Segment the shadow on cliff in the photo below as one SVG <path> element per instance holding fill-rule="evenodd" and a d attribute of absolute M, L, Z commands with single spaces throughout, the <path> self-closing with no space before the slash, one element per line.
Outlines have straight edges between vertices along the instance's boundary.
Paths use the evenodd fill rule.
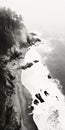
<path fill-rule="evenodd" d="M 30 109 L 27 107 L 31 105 L 32 99 L 31 95 L 30 94 L 22 84 L 21 79 L 21 75 L 22 71 L 20 70 L 16 70 L 16 68 L 20 67 L 20 62 L 21 64 L 23 60 L 28 47 L 35 43 L 33 41 L 33 40 L 29 35 L 27 30 L 23 22 L 21 15 L 18 16 L 15 12 L 5 8 L 1 8 L 0 11 L 0 130 L 36 130 L 37 128 L 33 121 L 32 115 L 29 115 L 29 114 L 32 110 L 32 108 Z"/>

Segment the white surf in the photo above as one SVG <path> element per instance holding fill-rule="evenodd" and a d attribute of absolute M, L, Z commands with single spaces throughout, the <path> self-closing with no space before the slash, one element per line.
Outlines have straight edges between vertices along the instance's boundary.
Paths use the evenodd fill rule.
<path fill-rule="evenodd" d="M 31 93 L 33 101 L 32 102 L 32 106 L 34 106 L 33 115 L 34 122 L 35 122 L 39 130 L 65 130 L 65 98 L 61 91 L 62 87 L 60 84 L 60 82 L 58 80 L 54 79 L 50 76 L 50 73 L 46 65 L 42 63 L 42 59 L 37 51 L 38 50 L 34 48 L 36 47 L 31 47 L 26 54 L 24 60 L 24 64 L 31 63 L 32 61 L 33 65 L 31 67 L 26 69 L 27 70 L 22 70 L 21 79 L 23 84 L 28 90 Z M 42 101 L 37 98 L 36 95 L 40 95 L 42 97 Z M 35 100 L 39 102 L 36 105 L 34 102 Z M 38 61 L 36 62 L 33 61 Z"/>

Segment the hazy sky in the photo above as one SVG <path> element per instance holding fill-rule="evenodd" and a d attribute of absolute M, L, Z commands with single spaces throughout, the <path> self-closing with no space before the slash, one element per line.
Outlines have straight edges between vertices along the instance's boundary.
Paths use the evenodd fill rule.
<path fill-rule="evenodd" d="M 25 24 L 29 30 L 47 30 L 54 31 L 58 30 L 59 31 L 63 31 L 61 32 L 65 31 L 65 0 L 0 0 L 0 6 L 4 6 L 9 7 L 12 9 L 18 11 L 16 12 L 22 14 Z"/>

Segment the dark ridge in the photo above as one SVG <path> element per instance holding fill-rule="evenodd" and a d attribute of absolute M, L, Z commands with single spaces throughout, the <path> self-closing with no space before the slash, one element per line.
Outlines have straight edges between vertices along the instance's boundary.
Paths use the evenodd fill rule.
<path fill-rule="evenodd" d="M 8 75 L 11 80 L 14 80 L 15 78 L 9 71 Z"/>
<path fill-rule="evenodd" d="M 36 63 L 40 61 L 36 60 L 34 62 Z"/>
<path fill-rule="evenodd" d="M 48 75 L 48 79 L 51 79 L 51 77 L 52 76 Z"/>
<path fill-rule="evenodd" d="M 46 91 L 44 91 L 44 93 L 46 96 L 50 94 Z"/>
<path fill-rule="evenodd" d="M 34 104 L 38 105 L 39 101 L 35 99 L 34 102 Z"/>
<path fill-rule="evenodd" d="M 24 69 L 24 70 L 31 67 L 33 64 L 34 63 L 27 63 L 26 65 L 16 68 L 19 70 L 20 69 Z"/>
<path fill-rule="evenodd" d="M 44 101 L 45 103 L 44 99 L 42 99 L 41 95 L 39 93 L 35 95 L 37 99 L 38 98 L 42 104 Z"/>
<path fill-rule="evenodd" d="M 23 58 L 22 57 L 22 52 L 17 52 L 15 49 L 13 53 L 11 51 L 10 57 L 10 61 L 14 60 L 15 58 L 15 60 Z"/>
<path fill-rule="evenodd" d="M 7 110 L 6 117 L 5 126 L 6 128 L 7 123 L 9 123 L 12 112 L 13 108 L 13 106 L 7 107 L 9 106 L 6 106 Z"/>

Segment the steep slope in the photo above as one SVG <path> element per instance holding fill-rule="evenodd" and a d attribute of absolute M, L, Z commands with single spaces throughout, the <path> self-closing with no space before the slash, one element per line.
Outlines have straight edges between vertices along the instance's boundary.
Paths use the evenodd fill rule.
<path fill-rule="evenodd" d="M 32 39 L 29 38 L 29 35 L 27 30 L 25 26 L 21 17 L 22 16 L 18 16 L 15 12 L 13 12 L 9 9 L 1 8 L 0 11 L 0 130 L 33 130 L 33 125 L 35 130 L 36 128 L 36 126 L 33 121 L 32 116 L 28 116 L 28 111 L 31 111 L 27 109 L 28 105 L 31 104 L 32 98 L 31 100 L 31 95 L 26 88 L 22 85 L 21 78 L 21 71 L 20 69 L 16 69 L 18 68 L 23 64 L 23 60 L 28 47 L 33 44 L 31 41 Z M 30 125 L 27 124 L 29 123 Z"/>

